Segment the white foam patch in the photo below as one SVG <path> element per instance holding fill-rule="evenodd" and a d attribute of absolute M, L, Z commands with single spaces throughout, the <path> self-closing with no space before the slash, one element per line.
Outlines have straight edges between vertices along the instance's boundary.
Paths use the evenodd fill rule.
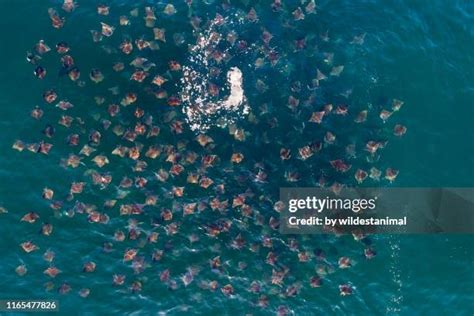
<path fill-rule="evenodd" d="M 230 94 L 227 99 L 222 102 L 222 105 L 226 108 L 234 108 L 238 107 L 243 103 L 245 99 L 244 92 L 242 84 L 243 84 L 243 77 L 242 73 L 240 69 L 236 67 L 232 67 L 227 74 L 227 80 L 230 85 Z"/>
<path fill-rule="evenodd" d="M 190 54 L 187 64 L 183 66 L 183 73 L 181 93 L 183 104 L 183 112 L 186 116 L 186 120 L 192 130 L 197 131 L 204 131 L 213 126 L 218 126 L 223 127 L 235 122 L 249 113 L 249 107 L 245 95 L 243 84 L 243 75 L 241 70 L 237 67 L 232 67 L 227 70 L 227 83 L 229 92 L 228 96 L 222 99 L 217 99 L 209 93 L 208 88 L 211 78 L 209 61 L 214 50 L 220 42 L 223 36 L 216 31 L 217 26 L 214 21 L 198 38 L 196 45 L 190 47 Z M 215 67 L 221 67 L 226 63 L 222 63 L 213 65 Z M 223 50 L 224 58 L 228 51 Z"/>

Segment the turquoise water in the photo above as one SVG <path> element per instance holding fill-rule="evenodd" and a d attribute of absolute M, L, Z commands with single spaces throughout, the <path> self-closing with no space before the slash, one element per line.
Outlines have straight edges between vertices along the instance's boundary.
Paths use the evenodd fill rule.
<path fill-rule="evenodd" d="M 327 261 L 297 262 L 296 253 L 286 247 L 287 236 L 279 235 L 268 228 L 268 217 L 275 216 L 269 204 L 256 199 L 249 202 L 267 220 L 262 227 L 240 217 L 237 211 L 210 211 L 183 218 L 178 234 L 169 237 L 160 225 L 158 244 L 141 248 L 138 240 L 118 243 L 113 240 L 114 230 L 127 226 L 128 218 L 119 217 L 117 207 L 107 212 L 111 218 L 108 225 L 90 224 L 83 213 L 70 218 L 63 213 L 74 205 L 66 201 L 62 210 L 55 213 L 41 197 L 42 188 L 49 187 L 55 190 L 55 199 L 64 199 L 72 181 L 88 181 L 82 200 L 102 207 L 104 200 L 117 194 L 113 186 L 101 191 L 84 174 L 87 169 L 98 169 L 85 159 L 86 166 L 64 169 L 59 165 L 60 159 L 80 149 L 68 147 L 63 140 L 71 132 L 55 124 L 60 113 L 41 100 L 42 91 L 53 86 L 75 105 L 70 115 L 84 117 L 86 132 L 100 125 L 92 116 L 105 110 L 94 103 L 93 96 L 107 93 L 107 88 L 118 85 L 122 92 L 139 86 L 128 82 L 129 73 L 117 75 L 110 70 L 110 63 L 121 55 L 109 54 L 91 41 L 89 29 L 97 29 L 99 21 L 115 21 L 135 7 L 140 8 L 140 17 L 132 21 L 130 35 L 134 38 L 148 31 L 142 24 L 143 8 L 146 4 L 162 9 L 164 3 L 111 1 L 111 15 L 101 19 L 95 12 L 95 1 L 83 1 L 71 15 L 64 14 L 58 2 L 42 1 L 31 2 L 0 0 L 2 51 L 0 125 L 2 130 L 0 167 L 3 183 L 0 187 L 0 202 L 10 213 L 0 215 L 2 234 L 0 249 L 4 250 L 0 298 L 40 298 L 59 299 L 61 313 L 84 314 L 133 313 L 154 314 L 165 311 L 171 314 L 274 314 L 281 304 L 298 315 L 327 314 L 445 314 L 453 311 L 460 315 L 472 315 L 473 297 L 469 290 L 474 282 L 472 236 L 374 236 L 365 241 L 377 250 L 376 258 L 367 261 L 362 253 L 367 244 L 354 241 L 352 237 L 308 236 L 299 241 L 303 248 L 312 251 L 317 248 L 324 251 Z M 231 13 L 256 7 L 261 23 L 272 33 L 285 67 L 266 68 L 259 72 L 246 65 L 257 57 L 251 52 L 232 60 L 242 69 L 246 93 L 253 111 L 263 123 L 256 126 L 238 121 L 250 133 L 245 143 L 237 142 L 225 132 L 216 128 L 208 132 L 217 145 L 213 152 L 223 158 L 218 169 L 209 171 L 216 183 L 226 183 L 227 192 L 218 196 L 223 200 L 248 189 L 275 202 L 278 198 L 276 188 L 287 184 L 283 175 L 287 169 L 296 169 L 306 175 L 300 184 L 313 185 L 328 158 L 340 153 L 340 147 L 307 161 L 286 165 L 279 161 L 278 150 L 284 145 L 297 149 L 321 132 L 309 124 L 302 135 L 298 134 L 303 118 L 291 113 L 286 106 L 290 81 L 311 79 L 322 58 L 315 50 L 334 52 L 335 65 L 341 63 L 346 66 L 340 78 L 322 86 L 323 101 L 344 102 L 355 108 L 371 102 L 374 112 L 393 98 L 404 100 L 404 107 L 385 125 L 369 118 L 370 128 L 356 131 L 353 124 L 345 125 L 335 120 L 329 126 L 341 140 L 357 140 L 373 134 L 388 136 L 395 121 L 407 126 L 408 132 L 401 140 L 391 137 L 379 161 L 382 168 L 392 166 L 400 170 L 395 186 L 472 186 L 474 150 L 472 127 L 474 90 L 473 31 L 474 5 L 468 1 L 319 1 L 316 15 L 308 15 L 293 28 L 282 28 L 282 19 L 297 7 L 297 2 L 286 2 L 282 14 L 274 15 L 266 1 L 260 3 L 233 3 Z M 43 57 L 48 75 L 42 82 L 32 76 L 33 66 L 25 61 L 26 52 L 42 37 L 53 48 L 57 41 L 66 40 L 72 48 L 71 54 L 80 67 L 86 86 L 81 90 L 58 72 L 58 56 L 54 51 Z M 261 243 L 262 234 L 274 237 L 274 250 L 291 272 L 281 287 L 269 284 L 273 267 L 264 262 L 269 249 L 252 252 L 246 247 L 238 251 L 228 246 L 240 231 L 249 243 Z M 232 173 L 222 171 L 233 166 L 225 161 L 235 150 L 244 152 L 246 161 L 235 173 L 246 175 L 257 172 L 254 164 L 263 160 L 269 175 L 268 184 L 245 183 L 239 186 Z M 186 185 L 185 179 L 174 178 L 165 184 L 154 184 L 149 188 L 161 196 L 157 207 L 146 208 L 146 213 L 137 217 L 145 234 L 154 229 L 150 221 L 159 216 L 161 207 L 172 207 L 172 201 L 163 193 L 174 185 Z M 189 129 L 181 136 L 170 133 L 161 118 L 170 108 L 143 93 L 143 108 L 152 113 L 162 128 L 159 143 L 172 144 L 195 136 Z M 45 138 L 41 131 L 47 123 L 55 123 L 54 147 L 48 156 L 11 150 L 12 143 L 17 139 L 34 142 Z M 106 153 L 111 161 L 104 169 L 112 172 L 116 185 L 134 163 L 109 155 L 117 142 L 130 146 L 105 131 L 99 152 Z M 186 3 L 176 2 L 177 16 L 158 18 L 167 28 L 168 42 L 172 42 L 171 32 L 184 32 L 187 43 L 195 43 L 188 21 Z M 168 44 L 149 56 L 164 73 L 166 59 L 175 58 L 185 65 L 187 54 L 184 49 Z M 124 250 L 130 247 L 139 248 L 150 266 L 137 275 L 122 259 Z M 204 226 L 223 218 L 236 219 L 230 233 L 212 239 L 203 233 Z M 232 298 L 199 287 L 200 281 L 217 280 L 220 286 L 232 283 L 235 294 Z M 47 248 L 57 253 L 53 263 L 63 272 L 53 280 L 42 273 L 49 265 L 41 257 Z M 279 119 L 280 127 L 264 135 L 266 118 L 258 107 L 263 102 L 269 102 L 271 113 Z M 222 10 L 217 2 L 193 4 L 193 13 L 205 17 Z M 47 12 L 51 6 L 68 19 L 63 30 L 53 30 Z M 308 280 L 321 265 L 334 272 L 322 276 L 323 286 L 310 289 Z M 260 28 L 245 23 L 234 28 L 249 40 L 260 37 Z M 91 67 L 100 67 L 107 78 L 96 87 L 86 78 Z M 198 267 L 200 271 L 191 284 L 184 288 L 180 278 L 188 267 Z M 173 291 L 159 280 L 159 274 L 168 268 L 179 287 Z M 260 75 L 270 84 L 270 93 L 259 95 L 252 84 Z M 307 49 L 302 53 L 294 53 L 293 39 L 308 33 Z M 216 193 L 190 188 L 185 198 L 193 201 Z M 225 263 L 221 274 L 210 270 L 208 260 L 218 255 Z M 41 248 L 28 255 L 17 245 L 31 239 Z M 42 121 L 34 121 L 28 114 L 36 104 L 46 109 Z M 339 256 L 349 256 L 356 263 L 349 269 L 337 269 Z M 41 219 L 32 225 L 19 220 L 30 210 L 38 213 Z M 339 296 L 338 285 L 348 282 L 354 287 L 353 296 Z M 51 237 L 43 236 L 38 231 L 45 220 L 55 226 Z M 302 285 L 297 297 L 285 297 L 282 293 L 292 284 Z M 160 262 L 150 262 L 152 248 L 165 250 L 165 255 Z M 113 286 L 112 274 L 126 274 L 125 286 Z M 261 282 L 262 294 L 249 293 L 248 288 L 253 280 Z M 95 261 L 97 270 L 89 274 L 81 271 L 86 261 Z M 142 292 L 132 293 L 128 288 L 135 279 L 143 283 Z M 260 294 L 269 296 L 268 308 L 255 307 Z M 365 40 L 362 46 L 348 44 L 353 37 L 365 33 Z M 65 281 L 73 288 L 67 295 L 58 294 L 58 287 Z M 143 191 L 133 189 L 128 199 L 143 201 Z M 23 263 L 28 267 L 28 273 L 20 278 L 14 268 Z M 191 140 L 188 147 L 200 154 L 210 153 Z M 121 31 L 117 30 L 109 45 L 116 47 L 120 42 Z M 170 166 L 161 159 L 149 165 L 154 169 Z M 327 44 L 319 40 L 319 35 L 328 29 L 330 40 Z M 200 241 L 191 245 L 187 238 L 192 233 L 199 235 Z M 92 291 L 86 299 L 77 295 L 82 287 Z M 115 245 L 109 254 L 102 250 L 105 241 Z M 55 289 L 46 292 L 44 283 L 54 281 Z M 347 89 L 354 91 L 347 99 L 338 94 Z M 354 165 L 366 166 L 362 159 L 354 159 Z M 130 120 L 131 112 L 123 112 L 123 120 Z M 247 262 L 247 269 L 239 269 L 238 262 Z M 305 122 L 309 110 L 303 109 Z"/>

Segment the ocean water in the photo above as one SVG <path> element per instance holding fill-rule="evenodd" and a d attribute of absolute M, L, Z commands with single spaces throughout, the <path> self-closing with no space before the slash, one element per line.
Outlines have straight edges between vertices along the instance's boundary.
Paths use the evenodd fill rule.
<path fill-rule="evenodd" d="M 139 241 L 114 242 L 113 234 L 116 229 L 126 230 L 128 218 L 119 217 L 117 207 L 107 212 L 112 220 L 106 225 L 89 223 L 84 213 L 69 217 L 63 213 L 75 204 L 66 201 L 62 210 L 54 212 L 40 195 L 44 187 L 53 188 L 58 199 L 65 197 L 72 181 L 87 181 L 84 201 L 102 207 L 103 201 L 117 193 L 112 187 L 102 190 L 92 185 L 85 174 L 87 169 L 96 169 L 87 157 L 85 165 L 75 169 L 60 167 L 60 160 L 81 147 L 72 149 L 63 141 L 70 132 L 55 123 L 60 113 L 40 98 L 44 90 L 53 87 L 75 105 L 69 115 L 83 117 L 86 131 L 100 126 L 94 115 L 104 115 L 104 109 L 94 103 L 93 97 L 98 94 L 109 95 L 106 89 L 118 85 L 122 93 L 138 86 L 127 82 L 131 72 L 116 74 L 110 70 L 110 62 L 123 58 L 120 54 L 107 54 L 100 46 L 118 47 L 123 32 L 118 29 L 109 42 L 91 43 L 90 29 L 99 29 L 99 21 L 114 21 L 137 6 L 141 16 L 131 20 L 129 35 L 134 39 L 149 30 L 143 26 L 143 9 L 146 5 L 157 7 L 158 24 L 167 25 L 167 43 L 147 57 L 164 73 L 169 59 L 175 59 L 186 66 L 189 54 L 185 48 L 171 45 L 173 32 L 183 32 L 186 44 L 195 42 L 189 23 L 188 6 L 183 1 L 173 2 L 178 12 L 173 18 L 158 15 L 166 3 L 150 1 L 110 1 L 111 13 L 106 18 L 96 15 L 96 1 L 79 1 L 79 7 L 71 14 L 64 13 L 57 1 L 0 0 L 1 49 L 0 144 L 0 171 L 3 182 L 0 186 L 0 203 L 9 213 L 0 215 L 2 234 L 0 246 L 4 254 L 1 266 L 0 298 L 58 299 L 63 314 L 184 314 L 273 315 L 281 305 L 297 315 L 334 314 L 438 315 L 454 312 L 459 315 L 472 315 L 473 255 L 473 237 L 469 235 L 374 236 L 361 243 L 348 236 L 304 236 L 299 243 L 309 251 L 323 249 L 327 260 L 298 263 L 295 252 L 285 247 L 287 238 L 268 229 L 268 217 L 275 216 L 268 203 L 253 201 L 253 205 L 267 221 L 260 228 L 240 217 L 234 209 L 226 212 L 208 211 L 182 219 L 178 235 L 168 236 L 161 226 L 157 248 L 165 251 L 160 262 L 150 262 L 151 246 L 140 248 Z M 288 184 L 283 176 L 286 170 L 297 170 L 308 177 L 290 185 L 314 185 L 328 159 L 340 153 L 340 148 L 323 152 L 316 158 L 285 165 L 279 161 L 278 150 L 284 146 L 299 148 L 321 133 L 307 122 L 308 109 L 303 109 L 300 117 L 286 108 L 291 83 L 298 80 L 306 84 L 315 74 L 315 68 L 330 69 L 320 63 L 320 52 L 334 52 L 334 65 L 345 64 L 341 77 L 321 84 L 322 96 L 317 105 L 331 101 L 348 103 L 350 109 L 368 106 L 375 113 L 394 98 L 405 101 L 404 107 L 385 124 L 369 119 L 369 128 L 361 130 L 334 120 L 327 126 L 342 140 L 358 141 L 374 134 L 388 136 L 395 121 L 408 127 L 402 139 L 391 137 L 379 161 L 381 168 L 391 166 L 401 171 L 393 186 L 439 187 L 446 186 L 472 187 L 474 172 L 473 112 L 474 50 L 474 4 L 469 1 L 317 1 L 317 14 L 284 28 L 283 22 L 300 3 L 285 0 L 282 14 L 274 15 L 268 2 L 232 2 L 229 11 L 222 10 L 218 0 L 193 3 L 192 14 L 213 18 L 216 12 L 234 14 L 255 7 L 260 21 L 274 36 L 272 40 L 280 55 L 280 64 L 257 71 L 250 64 L 255 61 L 262 29 L 235 18 L 230 27 L 256 46 L 227 62 L 242 69 L 248 105 L 263 124 L 251 125 L 244 116 L 234 119 L 249 132 L 244 143 L 235 142 L 224 129 L 215 127 L 208 132 L 217 145 L 213 152 L 227 161 L 234 150 L 244 152 L 246 161 L 238 171 L 245 176 L 255 171 L 254 164 L 263 161 L 269 171 L 267 184 L 239 185 L 229 180 L 234 175 L 225 171 L 230 165 L 222 162 L 220 168 L 210 171 L 215 183 L 226 183 L 227 193 L 219 195 L 220 199 L 231 198 L 249 188 L 273 202 L 277 200 L 277 188 Z M 52 47 L 62 39 L 69 44 L 86 86 L 80 89 L 58 70 L 59 57 L 53 51 L 40 62 L 48 69 L 47 77 L 41 82 L 32 75 L 34 67 L 26 62 L 25 55 L 42 38 Z M 250 242 L 261 243 L 262 235 L 271 235 L 280 260 L 292 271 L 281 287 L 270 284 L 272 269 L 265 261 L 268 249 L 253 253 L 247 247 L 238 251 L 228 246 L 239 232 Z M 144 94 L 139 103 L 163 125 L 159 143 L 176 145 L 179 140 L 191 140 L 196 134 L 185 127 L 184 135 L 173 135 L 161 121 L 169 110 L 165 103 Z M 146 235 L 151 229 L 150 221 L 159 216 L 162 207 L 173 208 L 173 202 L 163 193 L 175 185 L 186 185 L 182 180 L 172 178 L 165 184 L 155 184 L 149 189 L 160 194 L 159 204 L 137 217 Z M 14 151 L 11 147 L 16 139 L 35 142 L 45 138 L 41 131 L 47 123 L 55 125 L 54 147 L 48 156 Z M 119 140 L 104 132 L 100 151 L 108 155 L 111 163 L 105 167 L 118 183 L 123 176 L 131 173 L 132 164 L 109 154 Z M 150 265 L 138 275 L 122 260 L 124 250 L 131 247 L 139 248 Z M 236 219 L 231 232 L 212 239 L 203 233 L 207 224 L 226 218 Z M 219 286 L 231 283 L 235 293 L 232 297 L 200 288 L 200 281 L 218 280 Z M 63 272 L 52 280 L 42 272 L 49 266 L 41 257 L 47 248 L 57 253 L 53 264 Z M 265 134 L 265 118 L 259 105 L 268 102 L 271 114 L 279 119 L 279 127 Z M 67 19 L 64 29 L 53 30 L 47 11 L 51 6 Z M 322 274 L 323 285 L 310 289 L 308 280 L 321 265 L 330 273 Z M 104 71 L 105 81 L 95 86 L 86 77 L 93 66 Z M 179 286 L 174 291 L 161 281 L 158 274 L 168 268 Z M 180 279 L 190 266 L 200 270 L 194 281 L 185 287 Z M 190 188 L 185 197 L 193 201 L 216 193 Z M 257 78 L 264 78 L 271 89 L 267 94 L 258 94 L 253 84 Z M 18 246 L 26 240 L 33 240 L 41 249 L 28 255 Z M 223 272 L 210 271 L 208 260 L 219 255 L 224 263 Z M 295 53 L 294 40 L 307 34 L 307 47 L 302 53 Z M 337 269 L 337 259 L 346 255 L 355 262 L 350 269 Z M 348 282 L 355 288 L 352 296 L 341 297 L 337 286 Z M 45 109 L 45 116 L 38 122 L 28 114 L 36 104 Z M 41 216 L 35 224 L 20 222 L 22 216 L 32 210 Z M 51 222 L 55 229 L 49 237 L 40 234 L 41 222 Z M 292 284 L 302 285 L 297 296 L 285 297 L 284 291 Z M 113 286 L 112 274 L 126 274 L 125 286 Z M 94 273 L 82 273 L 82 265 L 92 260 L 98 265 Z M 247 291 L 253 280 L 261 282 L 263 293 L 255 294 Z M 377 257 L 366 260 L 363 251 L 369 244 L 377 250 Z M 268 295 L 269 305 L 264 308 L 254 305 L 261 294 Z M 25 276 L 17 276 L 14 268 L 23 263 L 29 269 Z M 58 294 L 58 287 L 66 281 L 72 288 L 68 294 Z M 133 189 L 128 199 L 142 201 L 144 193 Z M 144 286 L 137 294 L 128 289 L 135 279 Z M 350 44 L 354 36 L 366 33 L 363 45 Z M 187 146 L 200 154 L 210 153 L 194 143 Z M 199 235 L 201 241 L 191 244 L 186 237 L 192 233 Z M 113 242 L 113 251 L 107 254 L 102 248 L 104 242 Z M 80 288 L 90 288 L 87 299 L 77 295 Z M 318 36 L 328 30 L 330 41 L 325 43 Z M 169 93 L 179 93 L 179 83 L 169 86 Z M 150 168 L 170 167 L 162 159 Z M 52 281 L 56 287 L 47 292 L 44 283 Z M 124 112 L 122 119 L 130 121 L 131 112 Z M 365 166 L 363 160 L 355 159 L 353 165 Z M 247 262 L 247 269 L 239 269 L 238 262 Z M 341 96 L 348 88 L 353 90 L 348 97 Z M 303 119 L 308 126 L 300 133 Z"/>

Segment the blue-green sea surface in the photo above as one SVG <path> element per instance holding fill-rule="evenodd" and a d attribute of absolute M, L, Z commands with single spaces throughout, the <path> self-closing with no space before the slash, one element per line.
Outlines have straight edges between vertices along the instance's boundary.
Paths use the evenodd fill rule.
<path fill-rule="evenodd" d="M 386 235 L 369 237 L 365 244 L 354 240 L 352 236 L 305 236 L 300 240 L 302 247 L 312 253 L 318 248 L 326 259 L 298 263 L 297 253 L 287 248 L 288 236 L 281 236 L 268 228 L 268 217 L 277 216 L 265 200 L 277 201 L 279 187 L 288 185 L 283 174 L 292 169 L 279 161 L 279 148 L 286 146 L 294 148 L 294 153 L 314 135 L 320 137 L 318 127 L 307 125 L 301 138 L 298 133 L 303 120 L 287 108 L 289 89 L 295 77 L 305 85 L 315 76 L 321 51 L 334 52 L 335 64 L 345 64 L 340 80 L 322 84 L 323 96 L 315 102 L 320 106 L 328 101 L 350 103 L 349 107 L 368 106 L 377 114 L 393 97 L 405 101 L 399 113 L 385 125 L 377 120 L 374 129 L 351 133 L 352 125 L 327 125 L 341 139 L 359 141 L 376 130 L 391 137 L 378 162 L 383 170 L 389 166 L 401 171 L 393 187 L 473 187 L 474 171 L 474 3 L 472 1 L 317 1 L 316 15 L 309 15 L 293 28 L 284 27 L 281 19 L 275 18 L 269 1 L 230 2 L 231 12 L 247 12 L 254 7 L 267 28 L 274 36 L 281 62 L 274 68 L 268 65 L 260 72 L 252 70 L 257 54 L 252 53 L 262 47 L 252 46 L 248 54 L 236 54 L 231 63 L 238 64 L 244 75 L 244 85 L 252 112 L 260 116 L 260 105 L 268 101 L 271 114 L 278 118 L 280 127 L 263 136 L 267 117 L 262 116 L 260 125 L 242 123 L 248 132 L 247 145 L 234 142 L 226 131 L 214 127 L 209 133 L 216 144 L 215 152 L 228 162 L 231 152 L 242 150 L 250 166 L 262 162 L 268 173 L 267 184 L 254 183 L 248 187 L 258 193 L 253 206 L 266 220 L 261 229 L 241 218 L 233 224 L 231 233 L 212 238 L 205 234 L 205 226 L 225 218 L 238 218 L 234 208 L 227 212 L 210 211 L 183 218 L 178 235 L 169 237 L 160 225 L 157 248 L 165 250 L 161 261 L 152 262 L 150 247 L 139 250 L 148 264 L 139 274 L 122 260 L 126 248 L 139 248 L 139 241 L 114 242 L 114 233 L 118 228 L 127 231 L 129 222 L 118 215 L 118 208 L 111 210 L 109 224 L 89 223 L 85 214 L 64 215 L 75 204 L 67 201 L 60 211 L 53 211 L 41 195 L 44 187 L 55 189 L 55 199 L 67 196 L 72 181 L 87 181 L 87 203 L 96 204 L 102 212 L 105 199 L 112 199 L 116 193 L 112 188 L 102 190 L 85 179 L 86 169 L 98 169 L 89 162 L 92 157 L 83 160 L 86 165 L 73 169 L 60 166 L 60 161 L 74 151 L 64 141 L 70 132 L 56 124 L 60 113 L 40 97 L 48 87 L 68 95 L 74 106 L 71 116 L 83 116 L 87 138 L 90 129 L 100 129 L 99 121 L 93 119 L 99 113 L 104 117 L 105 110 L 94 103 L 94 95 L 109 93 L 107 89 L 118 84 L 122 93 L 137 86 L 127 81 L 131 73 L 116 74 L 110 68 L 111 59 L 121 54 L 108 55 L 100 46 L 92 43 L 90 29 L 99 29 L 101 20 L 118 25 L 119 16 L 139 7 L 139 17 L 131 19 L 130 35 L 135 40 L 144 32 L 144 6 L 156 7 L 157 24 L 167 24 L 168 43 L 178 30 L 184 34 L 185 46 L 167 48 L 166 43 L 148 58 L 164 73 L 170 58 L 187 65 L 187 44 L 195 44 L 189 16 L 214 17 L 216 12 L 225 13 L 219 1 L 194 1 L 191 13 L 184 1 L 171 1 L 178 12 L 172 19 L 160 14 L 167 2 L 162 1 L 102 1 L 110 5 L 110 16 L 101 17 L 96 12 L 97 2 L 78 0 L 79 7 L 69 15 L 60 8 L 63 3 L 48 0 L 0 0 L 0 205 L 9 211 L 0 215 L 0 299 L 54 299 L 59 301 L 59 315 L 275 315 L 282 306 L 295 315 L 473 315 L 473 235 Z M 66 41 L 72 48 L 70 53 L 81 68 L 81 78 L 87 82 L 82 91 L 58 70 L 59 58 L 53 50 L 43 60 L 49 73 L 42 82 L 33 76 L 34 66 L 26 62 L 26 52 L 43 38 L 54 51 L 55 42 Z M 280 261 L 288 265 L 292 271 L 281 286 L 270 284 L 273 267 L 266 262 L 267 249 L 263 247 L 257 255 L 249 250 L 249 243 L 261 244 L 264 235 L 271 235 Z M 134 178 L 130 168 L 134 163 L 109 154 L 118 142 L 124 142 L 104 132 L 100 152 L 107 154 L 111 163 L 104 168 L 112 174 L 117 186 L 124 175 Z M 290 167 L 312 176 L 302 183 L 307 186 L 316 184 L 320 173 L 318 168 L 332 156 L 324 152 L 315 160 L 299 161 Z M 19 152 L 11 148 L 14 141 L 36 142 L 42 139 L 55 143 L 49 155 Z M 162 208 L 173 208 L 173 201 L 165 199 L 136 218 L 144 228 L 142 238 L 153 229 L 150 223 L 159 218 Z M 164 101 L 144 95 L 143 108 L 160 122 L 168 109 Z M 55 252 L 54 266 L 63 271 L 53 279 L 43 272 L 50 265 L 41 257 L 48 248 Z M 244 24 L 235 27 L 250 42 L 258 42 L 262 30 Z M 260 96 L 253 83 L 261 74 L 266 81 L 282 87 Z M 54 7 L 66 20 L 63 30 L 53 30 L 47 8 Z M 209 171 L 216 183 L 226 183 L 234 174 L 224 172 L 229 163 L 222 163 L 222 169 Z M 91 67 L 102 68 L 106 79 L 95 87 L 87 77 Z M 294 37 L 309 36 L 304 58 L 295 53 Z M 176 145 L 180 138 L 163 127 L 159 142 Z M 298 1 L 284 1 L 283 12 L 290 20 L 294 9 L 306 6 Z M 168 268 L 177 284 L 177 290 L 160 281 L 160 273 Z M 231 202 L 234 193 L 246 191 L 246 186 L 227 186 L 227 192 L 218 196 Z M 407 126 L 407 133 L 401 139 L 390 135 L 394 122 Z M 196 135 L 184 123 L 185 135 L 195 145 L 187 145 L 200 154 L 205 151 L 192 138 Z M 191 267 L 200 271 L 191 284 L 184 286 L 181 278 Z M 247 241 L 246 247 L 236 250 L 229 246 L 240 231 Z M 221 254 L 223 272 L 210 271 L 209 260 Z M 45 139 L 41 132 L 47 123 L 56 125 L 54 140 Z M 44 118 L 38 122 L 29 116 L 36 104 L 45 108 Z M 31 239 L 40 249 L 28 254 L 18 245 Z M 34 224 L 19 221 L 28 212 L 37 212 L 41 218 Z M 348 269 L 338 269 L 338 258 L 348 255 L 354 264 Z M 164 195 L 172 186 L 172 180 L 149 189 Z M 127 276 L 124 286 L 114 286 L 111 277 L 116 273 Z M 189 188 L 189 195 L 197 199 L 215 193 Z M 350 284 L 354 288 L 351 296 L 340 296 L 339 285 Z M 309 278 L 320 273 L 322 287 L 310 288 Z M 40 235 L 43 222 L 54 224 L 51 236 Z M 94 261 L 97 266 L 93 273 L 82 272 L 84 262 Z M 364 257 L 364 248 L 373 247 L 378 255 L 369 261 Z M 218 280 L 218 290 L 203 289 L 202 282 Z M 235 294 L 228 298 L 219 288 L 232 283 Z M 249 292 L 251 281 L 261 282 L 262 293 Z M 122 31 L 117 30 L 109 45 L 117 49 Z M 134 189 L 128 198 L 143 201 L 143 192 Z M 57 289 L 65 282 L 71 286 L 70 293 L 60 294 Z M 142 291 L 134 292 L 129 289 L 133 281 L 141 281 Z M 285 295 L 288 285 L 299 288 L 297 296 Z M 21 277 L 14 270 L 23 263 L 29 271 Z M 350 44 L 354 37 L 365 33 L 362 45 Z M 268 297 L 268 307 L 257 306 L 262 294 Z M 366 167 L 365 158 L 354 160 L 354 166 Z M 245 175 L 260 169 L 251 167 L 237 171 Z M 111 253 L 103 250 L 104 242 L 114 244 Z M 91 289 L 88 298 L 79 295 L 81 289 Z M 191 243 L 188 238 L 194 232 L 201 240 Z M 169 93 L 179 93 L 179 79 Z M 338 94 L 348 88 L 352 93 L 346 98 Z M 326 43 L 319 37 L 327 31 L 330 40 Z M 54 286 L 50 291 L 44 285 L 53 281 Z M 219 84 L 225 87 L 225 73 Z M 269 145 L 265 142 L 265 136 L 273 141 Z M 239 262 L 248 266 L 239 269 Z"/>

